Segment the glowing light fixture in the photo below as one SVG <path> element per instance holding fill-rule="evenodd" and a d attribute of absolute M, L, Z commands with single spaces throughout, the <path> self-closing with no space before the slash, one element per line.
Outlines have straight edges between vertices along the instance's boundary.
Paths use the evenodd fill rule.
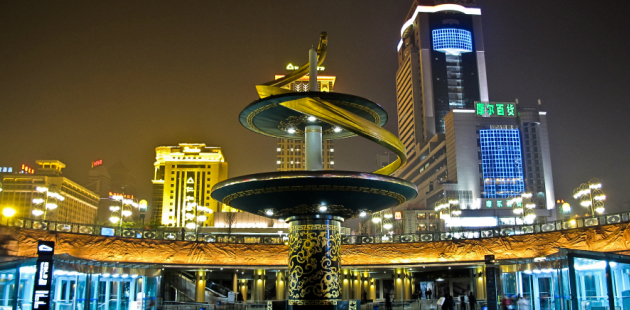
<path fill-rule="evenodd" d="M 291 127 L 287 129 L 287 132 L 291 134 L 294 134 L 296 130 L 294 129 L 296 128 Z"/>
<path fill-rule="evenodd" d="M 319 211 L 322 212 L 326 212 L 327 210 L 327 206 L 323 205 L 322 204 L 319 208 Z"/>
<path fill-rule="evenodd" d="M 308 116 L 308 121 L 313 122 L 317 120 L 317 118 L 313 116 Z"/>
<path fill-rule="evenodd" d="M 336 133 L 338 133 L 342 131 L 343 130 L 339 127 L 334 127 L 333 131 Z"/>

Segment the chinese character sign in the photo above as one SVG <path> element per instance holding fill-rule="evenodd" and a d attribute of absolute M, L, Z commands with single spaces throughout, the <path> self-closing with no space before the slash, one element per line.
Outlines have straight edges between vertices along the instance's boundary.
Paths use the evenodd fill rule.
<path fill-rule="evenodd" d="M 35 281 L 33 291 L 33 297 L 32 310 L 49 310 L 51 301 L 50 294 L 52 285 L 53 265 L 53 259 L 55 242 L 50 241 L 39 241 L 38 246 L 38 256 L 36 270 Z"/>
<path fill-rule="evenodd" d="M 475 112 L 477 116 L 486 117 L 516 117 L 516 108 L 514 103 L 505 103 L 483 102 L 475 102 Z"/>

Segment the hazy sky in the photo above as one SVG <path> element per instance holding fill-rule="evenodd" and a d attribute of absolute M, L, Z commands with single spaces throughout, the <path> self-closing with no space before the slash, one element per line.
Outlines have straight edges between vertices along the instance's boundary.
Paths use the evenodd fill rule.
<path fill-rule="evenodd" d="M 84 184 L 92 160 L 103 159 L 107 165 L 122 160 L 138 177 L 139 197 L 150 199 L 155 146 L 197 141 L 222 148 L 229 164 L 229 176 L 275 170 L 275 140 L 244 129 L 238 121 L 238 113 L 257 97 L 254 86 L 272 79 L 289 63 L 305 64 L 310 46 L 317 44 L 321 30 L 329 33 L 329 47 L 325 73 L 337 76 L 336 90 L 369 98 L 383 105 L 391 115 L 387 128 L 396 133 L 395 94 L 396 51 L 400 30 L 412 0 L 312 1 L 0 1 L 0 121 L 2 125 L 0 166 L 35 165 L 35 159 L 59 159 L 68 165 L 63 175 Z M 629 99 L 630 61 L 626 54 L 630 36 L 629 7 L 626 1 L 588 2 L 587 6 L 571 0 L 479 1 L 482 14 L 490 97 L 491 101 L 512 101 L 517 97 L 522 105 L 534 105 L 540 98 L 548 115 L 556 197 L 570 198 L 573 188 L 593 177 L 600 177 L 608 197 L 608 210 L 617 210 L 630 193 Z M 358 137 L 336 142 L 336 169 L 374 171 L 377 154 L 386 150 Z"/>

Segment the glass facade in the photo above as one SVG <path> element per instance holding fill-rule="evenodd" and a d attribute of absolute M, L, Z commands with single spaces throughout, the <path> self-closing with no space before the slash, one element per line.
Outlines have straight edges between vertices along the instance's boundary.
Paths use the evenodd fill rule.
<path fill-rule="evenodd" d="M 528 261 L 523 263 L 511 265 L 502 265 L 500 299 L 504 309 L 537 310 L 549 310 L 553 309 L 562 310 L 623 310 L 630 309 L 630 257 L 585 251 L 563 251 L 564 253 L 550 256 L 551 261 Z"/>
<path fill-rule="evenodd" d="M 157 309 L 157 296 L 159 280 L 159 270 L 149 269 L 116 268 L 95 266 L 55 263 L 53 272 L 50 309 L 59 310 L 153 310 Z M 33 310 L 33 291 L 36 269 L 34 262 L 22 264 L 19 268 L 11 268 L 3 269 L 0 265 L 0 310 Z M 19 279 L 19 284 L 16 288 L 16 278 Z"/>
<path fill-rule="evenodd" d="M 518 129 L 484 129 L 479 131 L 484 189 L 484 198 L 508 198 L 517 196 L 524 192 L 524 186 L 522 160 L 520 132 Z"/>

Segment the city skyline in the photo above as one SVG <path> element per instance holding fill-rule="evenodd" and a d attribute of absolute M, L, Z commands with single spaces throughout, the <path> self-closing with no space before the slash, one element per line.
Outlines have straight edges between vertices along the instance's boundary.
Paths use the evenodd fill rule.
<path fill-rule="evenodd" d="M 236 123 L 239 108 L 257 98 L 250 85 L 267 81 L 269 72 L 289 63 L 302 64 L 308 59 L 304 49 L 316 43 L 303 34 L 328 31 L 336 53 L 325 61 L 344 82 L 337 90 L 354 93 L 381 103 L 389 113 L 390 121 L 384 128 L 397 133 L 395 73 L 399 32 L 412 1 L 401 1 L 383 8 L 378 1 L 365 2 L 361 7 L 338 3 L 327 7 L 279 1 L 273 4 L 151 4 L 139 2 L 126 5 L 121 12 L 115 3 L 104 4 L 98 13 L 92 5 L 67 2 L 55 4 L 1 3 L 0 15 L 5 26 L 0 34 L 6 44 L 0 53 L 5 60 L 0 93 L 5 110 L 0 117 L 7 131 L 0 141 L 10 151 L 0 155 L 0 165 L 17 167 L 22 164 L 33 164 L 36 158 L 57 158 L 68 165 L 65 172 L 71 179 L 86 183 L 91 162 L 98 159 L 114 162 L 121 160 L 138 177 L 138 197 L 150 197 L 152 168 L 155 146 L 200 141 L 222 148 L 230 161 L 230 177 L 274 169 L 276 139 L 256 137 Z M 629 147 L 622 143 L 629 132 L 623 122 L 630 111 L 623 104 L 622 91 L 629 78 L 622 74 L 629 64 L 598 55 L 598 50 L 622 50 L 626 43 L 617 40 L 628 27 L 618 27 L 615 20 L 623 20 L 621 6 L 589 9 L 576 6 L 560 25 L 556 17 L 566 10 L 561 4 L 541 2 L 538 11 L 534 5 L 495 3 L 480 0 L 477 6 L 482 10 L 490 100 L 512 102 L 516 97 L 523 106 L 534 106 L 540 98 L 549 118 L 551 150 L 556 196 L 580 208 L 571 196 L 573 188 L 593 177 L 601 179 L 608 197 L 607 212 L 616 212 L 627 198 L 629 167 L 623 163 Z M 375 156 L 385 150 L 360 139 L 341 140 L 336 146 L 336 170 L 372 171 Z M 313 9 L 316 17 L 296 17 L 288 13 Z M 291 46 L 288 54 L 281 54 L 276 45 Z M 586 25 L 580 23 L 586 16 L 595 22 Z M 243 42 L 249 42 L 247 48 L 236 48 Z M 352 148 L 362 148 L 360 157 Z M 265 64 L 259 68 L 249 69 L 254 64 Z"/>

